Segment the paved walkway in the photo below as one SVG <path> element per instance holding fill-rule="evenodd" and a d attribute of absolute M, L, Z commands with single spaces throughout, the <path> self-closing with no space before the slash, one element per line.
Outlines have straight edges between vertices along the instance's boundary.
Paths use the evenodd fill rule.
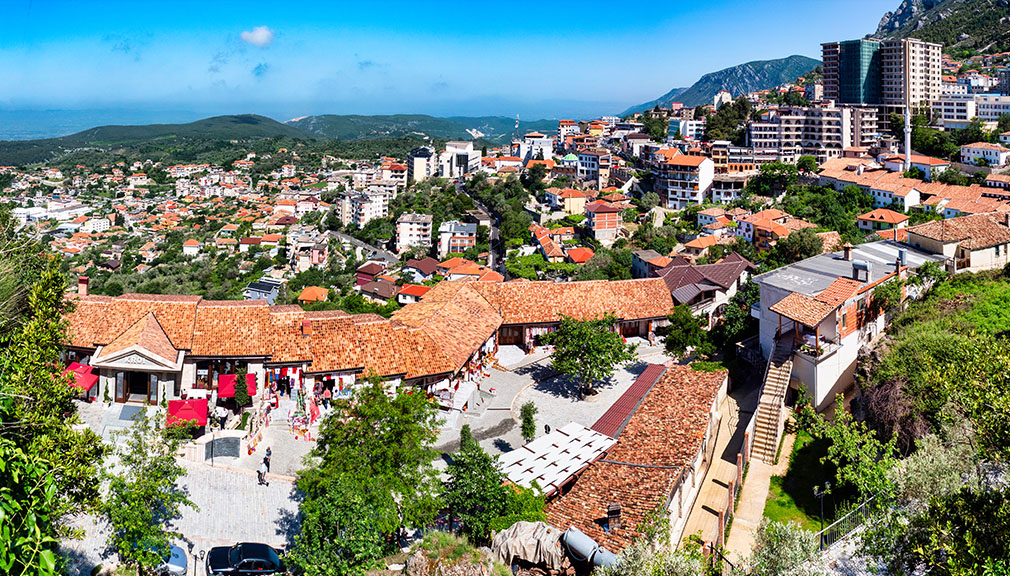
<path fill-rule="evenodd" d="M 293 483 L 275 475 L 268 475 L 269 486 L 258 486 L 255 473 L 247 470 L 220 466 L 213 466 L 179 460 L 180 464 L 187 470 L 187 475 L 178 484 L 187 490 L 197 509 L 186 508 L 174 527 L 183 535 L 183 539 L 175 543 L 186 550 L 192 542 L 194 554 L 215 546 L 230 545 L 243 541 L 263 542 L 278 547 L 288 546 L 299 525 L 298 510 L 299 495 L 295 492 Z M 106 550 L 109 527 L 104 521 L 92 516 L 82 516 L 72 521 L 72 526 L 84 529 L 85 537 L 81 540 L 65 540 L 60 549 L 72 562 L 71 574 L 89 575 L 93 566 L 114 561 L 115 556 Z M 194 563 L 190 557 L 190 575 Z M 201 566 L 198 574 L 204 573 Z"/>
<path fill-rule="evenodd" d="M 721 409 L 721 421 L 714 452 L 716 456 L 709 469 L 687 522 L 681 538 L 681 542 L 691 535 L 699 534 L 704 541 L 715 541 L 718 533 L 718 511 L 727 507 L 729 482 L 736 479 L 737 472 L 736 461 L 743 444 L 744 434 L 757 405 L 759 385 L 755 382 L 741 384 L 728 395 Z"/>
<path fill-rule="evenodd" d="M 738 508 L 725 546 L 729 557 L 735 563 L 747 558 L 751 553 L 754 545 L 756 532 L 764 516 L 764 511 L 770 487 L 771 476 L 782 476 L 787 472 L 795 434 L 789 434 L 783 438 L 779 462 L 771 465 L 755 459 L 751 461 Z"/>

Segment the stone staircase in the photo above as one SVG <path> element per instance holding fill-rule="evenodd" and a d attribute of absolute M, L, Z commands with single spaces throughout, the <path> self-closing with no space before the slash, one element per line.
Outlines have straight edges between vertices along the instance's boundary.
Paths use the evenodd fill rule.
<path fill-rule="evenodd" d="M 785 418 L 785 396 L 791 379 L 793 350 L 791 334 L 787 334 L 775 342 L 768 364 L 755 417 L 756 418 L 752 456 L 770 465 L 774 461 Z"/>

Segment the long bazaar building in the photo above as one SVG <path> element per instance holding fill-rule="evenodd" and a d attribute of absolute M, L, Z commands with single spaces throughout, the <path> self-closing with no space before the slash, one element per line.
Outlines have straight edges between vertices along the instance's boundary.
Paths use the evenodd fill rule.
<path fill-rule="evenodd" d="M 295 305 L 271 306 L 264 301 L 210 301 L 198 296 L 129 294 L 112 297 L 87 294 L 87 278 L 81 278 L 68 324 L 70 358 L 92 366 L 99 376 L 97 395 L 107 395 L 117 402 L 149 402 L 179 398 L 189 389 L 214 389 L 219 376 L 233 374 L 242 366 L 261 383 L 287 377 L 311 385 L 321 381 L 336 392 L 349 389 L 360 377 L 374 372 L 390 384 L 418 386 L 439 399 L 443 408 L 463 410 L 475 391 L 474 377 L 485 369 L 499 345 L 534 346 L 536 337 L 555 329 L 562 314 L 584 319 L 612 313 L 618 318 L 616 329 L 626 336 L 648 336 L 673 308 L 672 297 L 662 279 L 616 281 L 483 283 L 464 280 L 438 283 L 421 301 L 400 309 L 389 320 L 373 314 L 350 315 L 341 311 L 307 312 Z"/>

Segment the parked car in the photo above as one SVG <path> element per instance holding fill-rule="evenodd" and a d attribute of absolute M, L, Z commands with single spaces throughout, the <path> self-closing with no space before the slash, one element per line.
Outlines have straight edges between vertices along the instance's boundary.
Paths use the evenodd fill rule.
<path fill-rule="evenodd" d="M 229 547 L 218 547 L 212 548 L 206 558 L 206 575 L 219 574 L 273 574 L 279 572 L 283 572 L 285 568 L 276 550 L 268 545 L 259 543 L 239 543 Z"/>
<path fill-rule="evenodd" d="M 174 544 L 170 546 L 170 552 L 168 557 L 162 565 L 157 568 L 157 573 L 170 576 L 187 576 L 187 556 L 185 551 Z"/>

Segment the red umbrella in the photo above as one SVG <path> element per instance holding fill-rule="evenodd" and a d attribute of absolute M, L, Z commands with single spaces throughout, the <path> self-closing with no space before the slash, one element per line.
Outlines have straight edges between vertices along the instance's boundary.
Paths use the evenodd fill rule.
<path fill-rule="evenodd" d="M 185 400 L 172 400 L 168 401 L 168 411 L 166 422 L 169 426 L 177 424 L 184 425 L 189 423 L 195 420 L 197 426 L 204 426 L 207 424 L 208 404 L 208 399 L 187 399 Z"/>
<path fill-rule="evenodd" d="M 91 372 L 93 367 L 73 362 L 62 372 L 65 374 L 69 373 L 73 375 L 73 379 L 72 386 L 88 391 L 98 382 L 98 375 Z"/>
<path fill-rule="evenodd" d="M 219 375 L 218 382 L 218 398 L 229 398 L 234 397 L 237 375 L 231 374 Z M 246 375 L 247 387 L 248 394 L 255 397 L 256 391 L 256 375 L 251 373 Z"/>

